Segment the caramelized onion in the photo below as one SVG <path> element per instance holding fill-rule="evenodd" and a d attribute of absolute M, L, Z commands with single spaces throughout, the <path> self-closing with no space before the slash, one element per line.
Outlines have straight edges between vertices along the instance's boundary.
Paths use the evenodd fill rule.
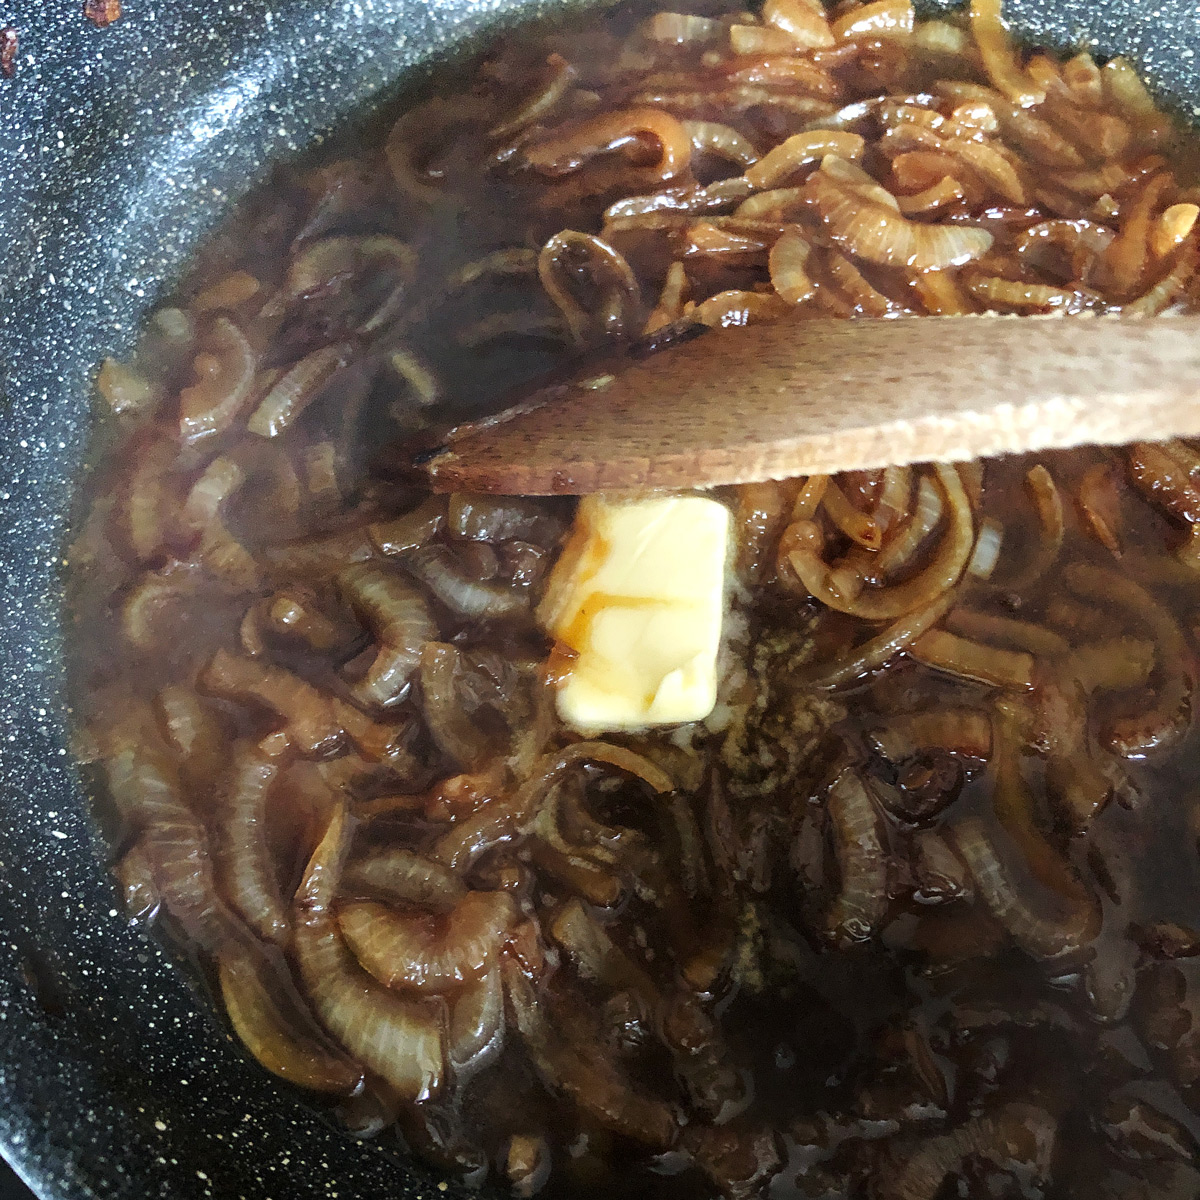
<path fill-rule="evenodd" d="M 305 987 L 320 1020 L 348 1051 L 406 1099 L 417 1102 L 431 1098 L 440 1089 L 445 1071 L 445 1017 L 443 1004 L 403 999 L 373 979 L 360 967 L 342 940 L 331 910 L 347 848 L 350 828 L 346 807 L 339 805 L 312 856 L 296 896 L 296 926 L 294 949 Z"/>
<path fill-rule="evenodd" d="M 516 922 L 516 904 L 506 892 L 469 891 L 447 914 L 406 914 L 374 901 L 343 902 L 338 909 L 338 922 L 343 935 L 361 965 L 383 984 L 404 990 L 441 992 L 481 978 L 493 963 L 509 927 Z"/>
<path fill-rule="evenodd" d="M 193 361 L 193 383 L 181 391 L 179 397 L 179 435 L 186 441 L 196 441 L 227 429 L 243 414 L 252 399 L 257 365 L 254 353 L 242 331 L 225 316 L 217 316 L 202 340 L 200 352 Z"/>
<path fill-rule="evenodd" d="M 261 953 L 231 946 L 218 954 L 218 975 L 222 1000 L 235 1032 L 252 1055 L 268 1070 L 295 1085 L 321 1092 L 345 1095 L 353 1094 L 362 1085 L 363 1073 L 359 1067 L 330 1044 L 307 1011 L 282 967 L 271 965 Z"/>
<path fill-rule="evenodd" d="M 277 733 L 257 745 L 247 744 L 237 747 L 217 805 L 217 835 L 214 841 L 214 863 L 219 883 L 232 904 L 248 925 L 267 941 L 282 943 L 290 933 L 286 907 L 278 883 L 267 828 L 267 797 L 279 775 L 281 763 L 289 748 L 286 736 Z"/>
<path fill-rule="evenodd" d="M 830 788 L 826 804 L 834 839 L 834 848 L 840 873 L 840 887 L 827 918 L 828 929 L 837 940 L 846 944 L 870 938 L 887 910 L 887 856 L 882 837 L 882 820 L 863 780 L 855 770 L 847 767 L 839 774 Z"/>
<path fill-rule="evenodd" d="M 807 201 L 816 210 L 833 240 L 849 253 L 882 265 L 907 267 L 917 271 L 936 270 L 961 265 L 979 257 L 991 247 L 993 238 L 986 230 L 962 226 L 919 224 L 908 220 L 893 207 L 866 196 L 844 174 L 842 168 L 830 168 L 827 164 L 845 161 L 831 157 L 823 160 L 821 169 L 813 173 L 805 187 Z"/>
<path fill-rule="evenodd" d="M 202 675 L 201 683 L 210 694 L 263 707 L 283 718 L 286 729 L 303 753 L 319 755 L 337 741 L 340 731 L 327 698 L 304 680 L 279 666 L 231 654 L 222 649 L 218 651 Z"/>
<path fill-rule="evenodd" d="M 354 689 L 356 697 L 368 704 L 387 708 L 403 699 L 418 668 L 424 646 L 438 637 L 438 628 L 420 594 L 399 575 L 382 567 L 365 563 L 349 567 L 338 575 L 338 585 L 348 603 L 372 631 L 379 648 L 365 678 Z"/>

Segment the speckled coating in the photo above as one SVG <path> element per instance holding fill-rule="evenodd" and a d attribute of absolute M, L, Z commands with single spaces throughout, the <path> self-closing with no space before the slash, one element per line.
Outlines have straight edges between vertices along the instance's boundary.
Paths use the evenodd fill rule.
<path fill-rule="evenodd" d="M 106 352 L 121 352 L 195 244 L 271 161 L 311 143 L 357 108 L 385 101 L 402 77 L 479 32 L 552 5 L 552 0 L 125 0 L 125 17 L 104 31 L 82 20 L 80 0 L 0 0 L 0 21 L 22 31 L 15 79 L 0 79 L 0 584 L 0 1149 L 43 1197 L 244 1197 L 248 1200 L 453 1197 L 456 1189 L 405 1163 L 392 1142 L 355 1143 L 242 1055 L 168 956 L 119 917 L 88 816 L 84 785 L 67 752 L 59 626 L 61 547 L 71 490 L 86 445 L 92 365 Z M 1011 0 L 1014 23 L 1051 46 L 1130 51 L 1185 115 L 1200 115 L 1200 11 L 1192 0 L 1146 5 L 1134 0 Z"/>

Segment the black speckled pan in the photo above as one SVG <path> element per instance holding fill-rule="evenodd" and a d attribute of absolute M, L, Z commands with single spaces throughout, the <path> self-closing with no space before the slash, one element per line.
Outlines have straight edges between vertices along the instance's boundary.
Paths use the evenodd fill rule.
<path fill-rule="evenodd" d="M 124 18 L 102 31 L 82 19 L 82 0 L 0 0 L 0 22 L 21 29 L 15 77 L 0 82 L 0 1147 L 40 1196 L 252 1200 L 442 1197 L 456 1192 L 388 1147 L 351 1140 L 243 1056 L 170 960 L 119 916 L 87 813 L 83 784 L 67 750 L 59 622 L 61 549 L 71 493 L 87 441 L 92 366 L 105 352 L 126 350 L 143 315 L 179 272 L 196 242 L 273 161 L 310 144 L 358 109 L 384 102 L 408 76 L 486 31 L 557 6 L 546 0 L 126 0 Z M 1131 52 L 1157 87 L 1186 117 L 1200 114 L 1200 10 L 1194 0 L 1010 0 L 1009 12 L 1020 31 L 1053 47 Z"/>

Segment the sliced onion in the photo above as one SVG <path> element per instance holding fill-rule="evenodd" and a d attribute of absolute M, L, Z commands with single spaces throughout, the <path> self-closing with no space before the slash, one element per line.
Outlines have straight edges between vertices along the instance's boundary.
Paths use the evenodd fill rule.
<path fill-rule="evenodd" d="M 497 620 L 515 616 L 528 611 L 528 596 L 507 584 L 482 582 L 469 576 L 451 549 L 441 545 L 429 545 L 411 550 L 404 559 L 404 566 L 444 605 L 459 616 L 480 619 Z"/>
<path fill-rule="evenodd" d="M 911 0 L 874 0 L 874 2 L 856 6 L 835 21 L 832 26 L 832 34 L 836 40 L 863 38 L 875 39 L 888 38 L 907 38 L 913 33 L 915 16 Z"/>
<path fill-rule="evenodd" d="M 554 545 L 563 531 L 562 521 L 542 503 L 523 497 L 505 497 L 467 493 L 455 493 L 450 497 L 447 523 L 448 533 L 463 540 L 496 542 L 516 539 L 541 545 Z"/>
<path fill-rule="evenodd" d="M 797 228 L 787 231 L 776 240 L 769 253 L 768 265 L 772 284 L 777 294 L 788 304 L 800 304 L 812 297 L 816 291 L 816 286 L 810 277 L 807 269 L 812 250 L 810 242 Z"/>
<path fill-rule="evenodd" d="M 199 947 L 212 950 L 237 934 L 237 922 L 218 896 L 205 829 L 185 802 L 179 776 L 168 756 L 156 748 L 148 721 L 140 726 L 134 721 L 115 732 L 105 754 L 105 767 L 111 799 L 130 824 L 141 831 L 140 845 L 164 908 Z"/>
<path fill-rule="evenodd" d="M 394 571 L 364 562 L 350 567 L 338 574 L 338 586 L 348 603 L 371 630 L 379 648 L 365 678 L 355 689 L 355 695 L 365 703 L 387 708 L 403 699 L 419 666 L 424 646 L 439 637 L 439 630 L 419 592 Z"/>
<path fill-rule="evenodd" d="M 438 912 L 448 911 L 466 896 L 466 890 L 456 874 L 442 864 L 402 847 L 381 847 L 351 861 L 344 872 L 341 891 L 346 895 L 363 894 L 389 900 L 396 900 Z"/>
<path fill-rule="evenodd" d="M 1110 748 L 1126 757 L 1139 757 L 1153 750 L 1176 744 L 1191 728 L 1193 679 L 1190 666 L 1191 658 L 1179 625 L 1171 613 L 1144 588 L 1126 575 L 1076 561 L 1065 569 L 1064 578 L 1068 588 L 1081 598 L 1124 610 L 1130 618 L 1147 626 L 1156 644 L 1159 681 L 1152 694 L 1150 706 L 1141 712 L 1113 719 L 1103 736 Z"/>
<path fill-rule="evenodd" d="M 242 331 L 225 316 L 217 316 L 202 341 L 200 350 L 193 362 L 194 382 L 182 390 L 179 397 L 179 433 L 185 442 L 193 442 L 228 429 L 246 409 L 252 399 L 257 367 L 255 355 Z"/>
<path fill-rule="evenodd" d="M 565 229 L 548 240 L 539 255 L 538 272 L 543 288 L 560 312 L 577 343 L 585 344 L 598 335 L 633 335 L 642 325 L 642 307 L 640 284 L 625 257 L 606 241 L 591 234 Z M 608 313 L 592 311 L 582 305 L 576 295 L 575 283 L 580 275 L 586 276 L 592 288 L 611 294 L 616 309 Z"/>
<path fill-rule="evenodd" d="M 1025 652 L 1005 650 L 969 640 L 944 630 L 933 630 L 925 634 L 910 647 L 909 652 L 915 660 L 931 667 L 972 680 L 1000 687 L 1029 690 L 1034 684 L 1034 658 Z"/>
<path fill-rule="evenodd" d="M 496 964 L 479 980 L 463 989 L 453 1002 L 449 1024 L 448 1055 L 452 1067 L 458 1072 L 475 1071 L 499 1054 L 503 1046 L 504 1024 L 504 1003 L 500 969 Z"/>
<path fill-rule="evenodd" d="M 290 933 L 287 910 L 279 886 L 267 828 L 267 799 L 276 782 L 289 745 L 285 736 L 276 734 L 257 745 L 243 744 L 233 750 L 233 761 L 221 787 L 216 810 L 214 860 L 218 882 L 236 911 L 265 940 L 282 944 Z"/>
<path fill-rule="evenodd" d="M 246 476 L 241 467 L 230 457 L 220 456 L 211 462 L 189 491 L 180 513 L 180 525 L 196 533 L 201 533 L 215 517 L 223 505 L 245 482 Z"/>
<path fill-rule="evenodd" d="M 840 131 L 815 130 L 792 135 L 776 146 L 746 171 L 745 178 L 757 191 L 776 187 L 801 170 L 829 156 L 835 156 L 848 161 L 859 161 L 865 152 L 865 141 L 859 134 Z"/>
<path fill-rule="evenodd" d="M 543 139 L 526 144 L 522 149 L 523 156 L 531 167 L 547 175 L 555 176 L 575 172 L 595 158 L 636 144 L 644 147 L 647 137 L 657 141 L 661 153 L 655 165 L 629 168 L 621 175 L 634 188 L 638 180 L 650 184 L 665 182 L 681 174 L 687 167 L 691 157 L 691 141 L 681 123 L 669 114 L 651 107 L 632 107 L 607 113 L 565 126 L 551 132 Z"/>
<path fill-rule="evenodd" d="M 988 76 L 994 87 L 1010 101 L 1022 108 L 1029 108 L 1039 104 L 1045 99 L 1045 90 L 1037 86 L 1027 73 L 1021 68 L 1003 17 L 1001 0 L 972 0 L 970 7 L 970 27 Z"/>
<path fill-rule="evenodd" d="M 115 415 L 145 417 L 153 413 L 163 399 L 163 391 L 158 385 L 132 366 L 108 357 L 103 360 L 96 381 L 97 391 L 108 404 Z"/>
<path fill-rule="evenodd" d="M 441 992 L 480 979 L 494 963 L 508 929 L 517 921 L 516 902 L 505 892 L 469 891 L 448 914 L 407 914 L 374 901 L 343 902 L 338 909 L 338 920 L 343 936 L 363 967 L 388 987 L 424 992 Z"/>
<path fill-rule="evenodd" d="M 341 343 L 323 347 L 307 355 L 287 371 L 273 384 L 248 420 L 247 427 L 250 432 L 266 438 L 278 437 L 292 426 L 300 415 L 321 393 L 348 359 L 351 349 L 349 344 Z"/>
<path fill-rule="evenodd" d="M 785 534 L 780 550 L 787 548 L 787 562 L 809 592 L 830 607 L 870 620 L 892 620 L 919 607 L 931 604 L 958 581 L 966 567 L 974 544 L 974 528 L 970 508 L 958 474 L 952 466 L 938 464 L 934 469 L 950 507 L 950 523 L 931 561 L 922 572 L 905 582 L 876 589 L 860 589 L 846 593 L 841 589 L 836 571 L 821 559 L 824 539 L 819 527 L 813 522 L 795 522 Z"/>
<path fill-rule="evenodd" d="M 830 788 L 826 803 L 840 875 L 840 885 L 827 918 L 828 929 L 837 941 L 845 944 L 870 939 L 887 910 L 887 854 L 882 839 L 882 819 L 863 781 L 854 769 L 846 768 L 839 774 Z"/>
<path fill-rule="evenodd" d="M 201 676 L 201 684 L 210 693 L 227 699 L 255 704 L 278 714 L 301 751 L 311 755 L 320 755 L 336 743 L 341 731 L 332 711 L 328 698 L 302 679 L 281 667 L 231 654 L 223 649 L 218 651 Z"/>
<path fill-rule="evenodd" d="M 362 1085 L 363 1073 L 359 1067 L 330 1044 L 307 1011 L 282 967 L 269 964 L 263 954 L 232 946 L 218 954 L 218 973 L 222 1000 L 235 1032 L 256 1060 L 269 1071 L 297 1086 L 321 1092 L 351 1095 Z"/>
<path fill-rule="evenodd" d="M 509 138 L 541 119 L 554 110 L 568 94 L 577 75 L 575 68 L 559 54 L 553 52 L 548 58 L 549 77 L 531 96 L 522 102 L 516 111 L 488 131 L 488 136 L 494 139 Z"/>
<path fill-rule="evenodd" d="M 992 723 L 988 715 L 976 709 L 954 708 L 937 708 L 924 711 L 890 717 L 885 725 L 871 732 L 869 736 L 873 745 L 890 761 L 897 762 L 926 750 L 935 749 L 985 761 L 990 758 L 992 745 Z"/>
<path fill-rule="evenodd" d="M 693 152 L 713 154 L 742 167 L 749 166 L 759 160 L 758 152 L 750 141 L 731 126 L 717 122 L 684 120 L 681 124 L 692 141 Z"/>
<path fill-rule="evenodd" d="M 831 157 L 823 160 L 822 168 L 813 174 L 805 186 L 806 200 L 819 214 L 833 240 L 849 253 L 882 265 L 901 266 L 920 271 L 944 269 L 961 265 L 979 257 L 991 247 L 994 238 L 986 230 L 960 225 L 936 225 L 911 222 L 900 214 L 897 207 L 887 205 L 865 194 L 862 188 L 849 180 L 842 168 L 830 168 L 829 164 L 845 161 Z"/>
<path fill-rule="evenodd" d="M 1001 861 L 978 818 L 968 818 L 958 823 L 951 831 L 952 842 L 970 870 L 978 895 L 991 913 L 1008 931 L 1020 947 L 1037 958 L 1053 958 L 1080 949 L 1093 935 L 1093 912 L 1083 906 L 1075 911 L 1057 911 L 1051 901 L 1047 901 L 1048 913 L 1034 909 L 1024 895 L 1024 890 Z"/>
<path fill-rule="evenodd" d="M 720 34 L 723 28 L 721 22 L 697 15 L 671 11 L 656 13 L 645 25 L 647 35 L 651 40 L 671 45 L 688 45 L 714 41 Z"/>
<path fill-rule="evenodd" d="M 439 1091 L 445 1074 L 445 1005 L 401 998 L 366 973 L 343 942 L 330 907 L 337 888 L 351 829 L 344 805 L 337 808 L 322 839 L 313 854 L 298 891 L 294 951 L 306 991 L 321 1022 L 352 1055 L 392 1087 L 402 1098 L 414 1102 L 426 1101 Z"/>
<path fill-rule="evenodd" d="M 835 40 L 823 5 L 811 3 L 806 0 L 765 0 L 762 12 L 763 21 L 769 26 L 787 33 L 799 49 L 819 49 L 834 46 Z"/>
<path fill-rule="evenodd" d="M 761 25 L 734 24 L 729 27 L 730 49 L 737 55 L 760 55 L 787 54 L 798 48 L 794 38 L 783 30 Z"/>

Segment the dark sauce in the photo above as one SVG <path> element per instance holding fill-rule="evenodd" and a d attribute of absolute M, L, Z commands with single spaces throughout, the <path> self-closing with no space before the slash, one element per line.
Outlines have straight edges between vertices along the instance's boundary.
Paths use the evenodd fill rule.
<path fill-rule="evenodd" d="M 1181 139 L 1118 67 L 1025 61 L 1046 100 L 1020 110 L 994 92 L 962 22 L 904 31 L 904 5 L 869 5 L 866 32 L 782 52 L 787 30 L 825 21 L 800 0 L 752 18 L 707 8 L 691 19 L 622 6 L 580 25 L 510 40 L 396 126 L 279 170 L 203 252 L 128 364 L 105 364 L 99 389 L 111 406 L 69 559 L 80 754 L 106 774 L 115 868 L 132 916 L 156 920 L 193 956 L 252 1053 L 358 1133 L 425 1157 L 453 1176 L 552 1196 L 1116 1200 L 1199 1195 L 1200 750 L 1193 722 L 1200 455 L 1184 442 L 842 476 L 812 505 L 798 480 L 727 490 L 739 546 L 718 712 L 692 728 L 614 735 L 585 751 L 553 715 L 553 660 L 534 610 L 572 515 L 571 501 L 430 499 L 387 469 L 387 445 L 421 439 L 579 353 L 786 314 L 773 247 L 785 234 L 808 239 L 811 294 L 791 310 L 801 318 L 962 311 L 1194 310 L 1195 241 Z M 919 276 L 856 244 L 810 187 L 816 158 L 792 165 L 774 201 L 739 215 L 738 155 L 823 130 L 884 185 L 908 197 L 957 170 L 957 191 L 912 220 L 993 233 L 993 245 L 966 264 Z M 366 902 L 399 920 L 412 954 L 388 961 L 391 995 L 350 958 L 327 955 Z M 934 574 L 960 522 L 970 523 L 970 560 L 895 612 L 865 617 L 857 604 Z M 829 680 L 886 631 L 950 597 L 926 627 L 846 679 Z M 438 1086 L 414 1083 L 396 1005 L 439 1046 Z M 686 137 L 722 147 L 664 167 L 672 130 L 645 113 L 671 113 Z M 377 998 L 342 1024 L 330 977 Z M 845 512 L 883 525 L 875 552 L 853 544 Z M 924 514 L 927 528 L 889 573 L 871 574 Z M 489 913 L 474 942 L 461 930 L 467 905 Z M 380 1013 L 388 1036 L 365 1044 L 366 1018 Z M 833 10 L 835 32 L 858 10 Z"/>

